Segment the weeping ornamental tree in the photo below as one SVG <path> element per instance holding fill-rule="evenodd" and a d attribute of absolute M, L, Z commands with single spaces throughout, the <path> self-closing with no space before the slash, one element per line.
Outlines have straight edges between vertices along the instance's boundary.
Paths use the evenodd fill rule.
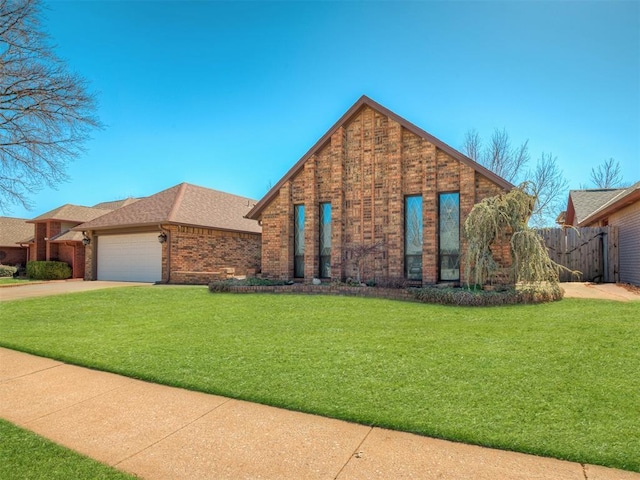
<path fill-rule="evenodd" d="M 536 205 L 536 197 L 531 194 L 531 186 L 526 182 L 509 192 L 488 198 L 475 205 L 465 221 L 464 230 L 467 241 L 466 267 L 467 271 L 467 285 L 484 285 L 492 282 L 499 268 L 493 256 L 491 247 L 501 245 L 509 239 L 512 262 L 512 266 L 509 270 L 509 281 L 512 285 L 516 283 L 533 284 L 544 282 L 558 285 L 559 271 L 565 268 L 550 259 L 542 237 L 527 225 Z"/>

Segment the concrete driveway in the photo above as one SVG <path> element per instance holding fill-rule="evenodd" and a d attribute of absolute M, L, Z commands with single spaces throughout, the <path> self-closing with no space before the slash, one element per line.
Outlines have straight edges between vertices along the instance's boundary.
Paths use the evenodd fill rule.
<path fill-rule="evenodd" d="M 70 281 L 53 281 L 40 283 L 11 285 L 0 287 L 0 302 L 25 298 L 39 297 L 94 290 L 109 288 L 128 286 L 135 286 L 154 285 L 150 283 L 126 282 L 100 281 L 92 281 L 72 280 Z"/>
<path fill-rule="evenodd" d="M 565 291 L 564 298 L 584 298 L 623 301 L 640 301 L 640 288 L 632 288 L 623 286 L 619 284 L 609 283 L 597 284 L 585 282 L 566 282 L 560 284 Z"/>

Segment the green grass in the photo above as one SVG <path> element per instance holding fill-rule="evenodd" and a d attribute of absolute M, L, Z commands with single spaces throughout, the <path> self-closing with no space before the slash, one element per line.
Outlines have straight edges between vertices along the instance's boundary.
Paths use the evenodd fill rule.
<path fill-rule="evenodd" d="M 569 299 L 548 304 L 483 308 L 440 306 L 373 299 L 319 296 L 210 294 L 205 287 L 132 287 L 2 303 L 0 345 L 79 364 L 158 382 L 312 413 L 448 439 L 636 471 L 640 469 L 640 302 L 628 303 Z"/>
<path fill-rule="evenodd" d="M 116 470 L 51 442 L 33 433 L 24 430 L 10 423 L 0 419 L 0 478 L 7 479 L 36 480 L 62 480 L 77 479 L 124 480 L 136 478 Z"/>
<path fill-rule="evenodd" d="M 32 282 L 32 280 L 20 278 L 5 277 L 1 277 L 3 278 L 0 278 L 0 285 L 11 284 L 16 284 L 27 283 Z"/>

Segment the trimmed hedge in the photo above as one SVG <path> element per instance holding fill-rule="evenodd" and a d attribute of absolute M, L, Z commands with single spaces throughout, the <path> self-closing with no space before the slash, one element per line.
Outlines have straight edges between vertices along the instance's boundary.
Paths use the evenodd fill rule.
<path fill-rule="evenodd" d="M 70 266 L 66 262 L 48 261 L 31 261 L 27 263 L 27 275 L 29 279 L 44 280 L 58 280 L 67 279 L 72 276 L 72 271 Z"/>
<path fill-rule="evenodd" d="M 13 277 L 14 275 L 17 271 L 17 267 L 5 265 L 0 265 L 0 278 Z"/>

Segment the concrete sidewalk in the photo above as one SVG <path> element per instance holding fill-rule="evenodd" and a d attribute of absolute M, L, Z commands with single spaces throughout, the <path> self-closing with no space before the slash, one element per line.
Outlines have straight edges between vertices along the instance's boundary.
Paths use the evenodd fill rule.
<path fill-rule="evenodd" d="M 0 348 L 0 417 L 33 431 L 58 443 L 124 471 L 149 479 L 396 479 L 409 478 L 432 479 L 469 479 L 640 480 L 640 474 L 528 455 L 460 444 L 377 428 L 144 382 L 116 375 L 68 365 L 61 362 Z"/>

